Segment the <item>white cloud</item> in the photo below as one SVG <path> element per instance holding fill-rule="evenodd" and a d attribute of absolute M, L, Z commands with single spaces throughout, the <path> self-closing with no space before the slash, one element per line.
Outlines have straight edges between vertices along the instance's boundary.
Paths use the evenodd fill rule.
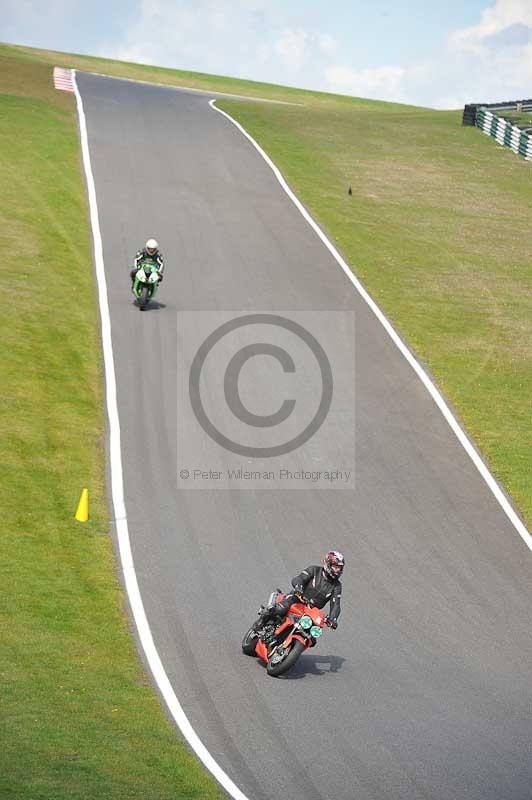
<path fill-rule="evenodd" d="M 410 103 L 441 108 L 458 108 L 468 102 L 495 102 L 506 98 L 518 99 L 532 97 L 532 0 L 497 0 L 481 13 L 477 24 L 453 32 L 441 48 L 428 60 L 418 64 L 381 66 L 374 68 L 354 69 L 346 63 L 331 63 L 323 70 L 327 90 L 356 96 Z"/>
<path fill-rule="evenodd" d="M 494 4 L 482 12 L 478 24 L 454 31 L 448 38 L 447 46 L 448 62 L 445 72 L 451 78 L 453 85 L 448 89 L 462 98 L 464 102 L 494 102 L 504 99 L 520 99 L 532 96 L 532 3 L 528 0 L 497 0 Z M 461 91 L 456 92 L 461 78 L 462 82 Z"/>
<path fill-rule="evenodd" d="M 325 30 L 317 30 L 291 24 L 283 0 L 161 0 L 142 0 L 134 23 L 121 32 L 120 40 L 109 40 L 101 46 L 99 54 L 121 59 L 172 67 L 294 85 L 303 85 L 308 88 L 318 87 L 323 74 L 323 66 L 339 43 Z"/>
<path fill-rule="evenodd" d="M 495 4 L 482 12 L 479 24 L 455 31 L 449 36 L 449 42 L 454 48 L 477 53 L 481 51 L 489 38 L 514 26 L 523 26 L 532 28 L 532 3 L 528 0 L 496 0 Z"/>
<path fill-rule="evenodd" d="M 324 54 L 328 55 L 333 53 L 337 51 L 339 46 L 339 42 L 335 38 L 329 34 L 319 34 L 317 37 L 317 44 L 320 51 Z"/>
<path fill-rule="evenodd" d="M 329 91 L 361 97 L 406 102 L 406 97 L 404 83 L 407 72 L 405 68 L 398 66 L 388 66 L 355 70 L 347 66 L 337 65 L 331 65 L 326 68 L 325 73 Z"/>
<path fill-rule="evenodd" d="M 69 27 L 69 0 L 50 0 L 45 4 L 36 0 L 2 0 L 1 8 L 2 20 L 2 41 L 22 42 L 30 46 L 44 46 L 53 47 L 58 36 Z"/>
<path fill-rule="evenodd" d="M 302 68 L 309 54 L 310 40 L 309 34 L 303 30 L 297 30 L 285 29 L 275 41 L 273 47 L 275 53 L 280 57 L 283 64 L 288 67 L 297 71 Z"/>
<path fill-rule="evenodd" d="M 228 72 L 223 65 L 249 56 L 251 42 L 256 39 L 255 22 L 268 6 L 267 0 L 240 0 L 236 3 L 220 0 L 196 0 L 192 3 L 179 0 L 142 0 L 136 21 L 123 33 L 119 42 L 108 42 L 100 50 L 117 58 L 185 69 Z"/>
<path fill-rule="evenodd" d="M 335 52 L 338 47 L 338 41 L 329 34 L 318 34 L 301 29 L 284 29 L 274 43 L 273 49 L 281 58 L 284 65 L 297 71 L 307 64 L 321 55 L 326 57 Z"/>

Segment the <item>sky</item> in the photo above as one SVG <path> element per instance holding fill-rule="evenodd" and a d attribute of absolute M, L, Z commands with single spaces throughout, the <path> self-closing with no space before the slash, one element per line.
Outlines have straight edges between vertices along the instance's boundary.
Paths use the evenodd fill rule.
<path fill-rule="evenodd" d="M 438 108 L 459 108 L 467 102 L 491 102 L 532 97 L 532 0 L 321 0 L 91 0 L 0 0 L 0 41 L 150 64 Z"/>

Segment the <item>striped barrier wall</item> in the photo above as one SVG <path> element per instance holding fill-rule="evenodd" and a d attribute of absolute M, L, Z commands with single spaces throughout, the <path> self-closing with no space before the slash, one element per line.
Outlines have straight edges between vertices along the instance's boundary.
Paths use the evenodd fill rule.
<path fill-rule="evenodd" d="M 496 115 L 483 107 L 479 107 L 476 112 L 475 124 L 486 134 L 493 138 L 502 146 L 508 147 L 515 153 L 521 156 L 527 160 L 532 160 L 532 136 L 522 130 L 504 119 Z"/>
<path fill-rule="evenodd" d="M 56 66 L 53 71 L 53 77 L 54 87 L 59 90 L 71 92 L 73 93 L 74 89 L 72 81 L 72 70 L 58 67 Z"/>

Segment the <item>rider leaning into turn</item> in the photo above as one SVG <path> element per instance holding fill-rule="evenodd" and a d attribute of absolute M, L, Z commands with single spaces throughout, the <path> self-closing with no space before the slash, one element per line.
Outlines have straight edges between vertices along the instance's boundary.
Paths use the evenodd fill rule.
<path fill-rule="evenodd" d="M 325 556 L 321 566 L 313 565 L 308 567 L 292 580 L 293 592 L 286 596 L 284 600 L 272 607 L 265 609 L 256 625 L 259 631 L 269 622 L 275 621 L 278 625 L 283 620 L 292 604 L 299 601 L 296 593 L 304 596 L 309 606 L 322 609 L 329 601 L 330 605 L 329 614 L 325 622 L 333 629 L 337 628 L 340 611 L 340 601 L 342 589 L 340 579 L 345 563 L 343 555 L 337 551 L 329 551 Z"/>
<path fill-rule="evenodd" d="M 130 271 L 131 280 L 133 285 L 136 273 L 143 262 L 149 262 L 157 269 L 159 277 L 159 282 L 161 282 L 163 278 L 164 268 L 164 262 L 158 243 L 154 238 L 149 238 L 144 247 L 138 251 L 135 257 L 134 264 Z"/>

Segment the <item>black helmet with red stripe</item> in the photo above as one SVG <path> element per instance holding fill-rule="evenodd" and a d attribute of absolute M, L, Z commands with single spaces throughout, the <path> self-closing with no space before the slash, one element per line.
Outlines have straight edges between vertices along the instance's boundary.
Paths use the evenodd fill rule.
<path fill-rule="evenodd" d="M 325 556 L 322 567 L 325 574 L 330 580 L 338 580 L 342 574 L 345 564 L 344 556 L 340 552 L 331 550 Z"/>

